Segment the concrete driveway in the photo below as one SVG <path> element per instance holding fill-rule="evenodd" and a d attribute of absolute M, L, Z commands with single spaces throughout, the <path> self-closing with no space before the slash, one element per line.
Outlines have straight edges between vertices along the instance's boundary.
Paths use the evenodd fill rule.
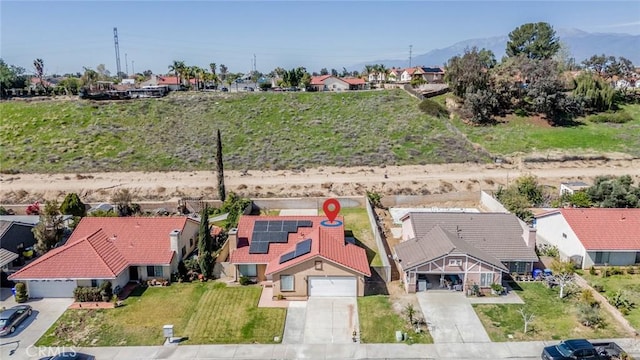
<path fill-rule="evenodd" d="M 462 292 L 437 291 L 427 291 L 416 293 L 418 300 L 426 321 L 430 324 L 431 332 L 435 344 L 444 343 L 478 343 L 491 342 L 489 337 L 467 298 L 466 298 Z"/>
<path fill-rule="evenodd" d="M 353 343 L 353 330 L 359 328 L 357 302 L 355 297 L 310 297 L 307 302 L 306 317 L 306 321 L 304 331 L 304 344 L 342 344 Z"/>
<path fill-rule="evenodd" d="M 353 331 L 359 327 L 356 297 L 310 297 L 308 301 L 293 301 L 289 303 L 282 344 L 348 344 L 353 343 Z"/>
<path fill-rule="evenodd" d="M 19 326 L 13 334 L 0 338 L 0 359 L 24 359 L 33 357 L 37 352 L 35 349 L 27 349 L 34 344 L 64 312 L 74 299 L 32 299 L 25 303 L 33 307 L 33 314 Z M 0 303 L 0 307 L 4 307 L 9 308 L 17 305 L 9 289 L 5 288 L 1 288 Z M 13 349 L 14 354 L 10 355 Z"/>

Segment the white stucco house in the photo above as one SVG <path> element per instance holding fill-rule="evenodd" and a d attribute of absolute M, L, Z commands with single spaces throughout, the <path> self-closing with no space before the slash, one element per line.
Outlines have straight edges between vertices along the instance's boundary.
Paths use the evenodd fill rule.
<path fill-rule="evenodd" d="M 547 244 L 558 247 L 562 260 L 571 260 L 583 269 L 587 269 L 594 265 L 599 266 L 609 265 L 614 266 L 625 266 L 640 263 L 640 209 L 572 208 L 562 208 L 536 215 L 535 222 L 538 244 Z"/>

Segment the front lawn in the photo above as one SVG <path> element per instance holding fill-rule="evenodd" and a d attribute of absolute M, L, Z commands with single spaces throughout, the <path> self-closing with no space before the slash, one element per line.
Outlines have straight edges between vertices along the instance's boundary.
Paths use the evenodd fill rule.
<path fill-rule="evenodd" d="M 626 274 L 612 275 L 608 277 L 603 277 L 595 275 L 590 275 L 587 270 L 587 273 L 581 276 L 591 285 L 597 284 L 603 286 L 605 291 L 603 295 L 607 298 L 618 291 L 621 290 L 624 296 L 633 302 L 635 305 L 625 317 L 636 330 L 640 331 L 640 274 Z"/>
<path fill-rule="evenodd" d="M 620 325 L 616 322 L 606 310 L 600 310 L 605 322 L 604 328 L 595 330 L 580 324 L 577 317 L 578 294 L 562 299 L 558 298 L 558 289 L 548 289 L 542 281 L 534 283 L 518 283 L 522 290 L 514 290 L 525 301 L 525 305 L 509 304 L 479 304 L 473 305 L 492 341 L 529 340 L 556 340 L 570 338 L 616 338 L 629 336 Z M 529 326 L 528 334 L 523 333 L 524 323 L 522 317 L 517 311 L 524 307 L 527 313 L 532 313 L 536 316 L 534 320 Z"/>
<path fill-rule="evenodd" d="M 408 326 L 408 321 L 399 315 L 393 310 L 388 296 L 380 295 L 373 295 L 358 298 L 358 312 L 360 327 L 360 338 L 362 343 L 395 343 L 396 339 L 395 335 L 396 331 L 402 331 L 407 333 L 409 337 L 408 342 L 415 343 L 433 343 L 431 336 L 427 331 L 417 334 Z M 416 309 L 418 313 L 420 309 Z"/>
<path fill-rule="evenodd" d="M 264 343 L 273 342 L 273 336 L 281 336 L 284 328 L 285 309 L 275 309 L 257 308 L 261 287 L 228 287 L 221 283 L 208 283 L 175 283 L 168 287 L 152 287 L 136 292 L 125 301 L 125 306 L 114 309 L 96 310 L 67 310 L 52 326 L 35 345 L 40 346 L 122 346 L 159 345 L 163 343 L 162 325 L 173 324 L 175 336 L 188 337 L 188 344 L 215 343 Z"/>

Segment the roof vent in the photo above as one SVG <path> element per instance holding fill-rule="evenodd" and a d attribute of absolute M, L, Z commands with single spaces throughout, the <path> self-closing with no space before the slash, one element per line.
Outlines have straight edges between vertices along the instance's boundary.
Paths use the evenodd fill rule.
<path fill-rule="evenodd" d="M 109 237 L 109 240 L 111 241 L 115 241 L 117 240 L 117 236 L 115 233 L 113 236 Z"/>

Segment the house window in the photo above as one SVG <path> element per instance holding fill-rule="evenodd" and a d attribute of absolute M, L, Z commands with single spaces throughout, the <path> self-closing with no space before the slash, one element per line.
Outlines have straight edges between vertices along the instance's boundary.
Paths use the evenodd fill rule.
<path fill-rule="evenodd" d="M 187 247 L 183 246 L 181 252 L 182 257 L 185 257 L 186 253 L 186 248 Z"/>
<path fill-rule="evenodd" d="M 294 276 L 292 275 L 281 275 L 280 278 L 280 290 L 283 291 L 294 291 Z"/>
<path fill-rule="evenodd" d="M 449 262 L 449 266 L 462 266 L 462 260 L 460 259 L 450 259 Z"/>
<path fill-rule="evenodd" d="M 595 260 L 595 264 L 602 264 L 609 263 L 610 259 L 610 252 L 596 252 Z"/>
<path fill-rule="evenodd" d="M 92 279 L 91 282 L 91 287 L 98 287 L 98 281 L 94 279 Z"/>
<path fill-rule="evenodd" d="M 322 270 L 322 261 L 315 261 L 315 270 Z"/>
<path fill-rule="evenodd" d="M 480 286 L 483 287 L 489 287 L 493 282 L 493 273 L 481 273 L 480 280 Z"/>
<path fill-rule="evenodd" d="M 193 247 L 194 245 L 194 241 L 192 237 L 190 240 L 190 247 Z"/>
<path fill-rule="evenodd" d="M 257 266 L 254 264 L 247 264 L 245 265 L 239 265 L 239 271 L 241 276 L 248 277 L 256 277 L 257 275 Z"/>
<path fill-rule="evenodd" d="M 147 276 L 150 277 L 163 277 L 163 267 L 161 266 L 147 266 Z"/>

